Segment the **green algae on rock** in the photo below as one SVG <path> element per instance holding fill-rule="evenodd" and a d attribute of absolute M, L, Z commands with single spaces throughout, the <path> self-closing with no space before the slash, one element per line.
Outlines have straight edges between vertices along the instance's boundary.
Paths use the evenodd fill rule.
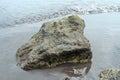
<path fill-rule="evenodd" d="M 92 54 L 89 41 L 84 37 L 84 26 L 85 28 L 84 20 L 82 20 L 79 16 L 75 15 L 70 15 L 72 16 L 69 16 L 60 20 L 48 22 L 44 23 L 38 32 L 33 36 L 32 37 L 27 43 L 21 46 L 21 48 L 19 48 L 16 55 L 18 67 L 19 65 L 22 69 L 27 70 L 38 68 L 45 68 L 54 67 L 57 65 L 64 63 L 86 63 L 91 61 L 92 55 Z"/>

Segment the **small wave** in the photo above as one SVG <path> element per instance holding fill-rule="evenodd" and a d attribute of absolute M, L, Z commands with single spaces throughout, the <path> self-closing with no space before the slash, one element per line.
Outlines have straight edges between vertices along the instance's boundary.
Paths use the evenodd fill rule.
<path fill-rule="evenodd" d="M 76 13 L 80 15 L 96 14 L 103 13 L 116 12 L 120 12 L 120 6 L 116 5 L 99 5 L 95 3 L 85 5 L 77 3 L 78 4 L 66 5 L 68 6 L 63 6 L 64 8 L 54 10 L 50 12 L 48 11 L 49 12 L 45 11 L 47 12 L 45 13 L 40 12 L 42 13 L 35 12 L 37 13 L 33 15 L 29 15 L 25 16 L 25 15 L 22 17 L 17 18 L 16 16 L 10 16 L 11 17 L 9 18 L 9 16 L 10 15 L 5 14 L 7 15 L 7 17 L 7 18 L 5 18 L 4 23 L 3 20 L 0 24 L 0 28 L 11 27 L 14 25 L 17 25 L 27 23 L 33 23 L 43 21 L 43 20 L 55 18 L 68 15 L 72 13 Z M 6 12 L 8 11 L 4 11 L 5 9 L 3 11 L 4 13 L 8 13 Z M 8 22 L 8 18 L 7 20 L 8 17 L 9 19 L 9 21 Z"/>
<path fill-rule="evenodd" d="M 71 14 L 72 13 L 76 13 L 81 15 L 96 14 L 103 13 L 116 12 L 120 12 L 120 6 L 105 6 L 101 7 L 98 7 L 86 9 L 77 7 L 72 7 L 63 9 L 56 12 L 55 12 L 48 14 L 40 14 L 33 16 L 28 16 L 23 18 L 19 20 L 16 20 L 15 23 L 16 24 L 31 23 L 42 21 L 48 19 L 56 18 L 61 16 L 65 16 Z"/>

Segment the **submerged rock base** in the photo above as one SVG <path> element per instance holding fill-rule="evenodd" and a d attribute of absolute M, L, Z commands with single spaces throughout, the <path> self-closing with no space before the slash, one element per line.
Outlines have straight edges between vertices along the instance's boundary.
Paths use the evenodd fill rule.
<path fill-rule="evenodd" d="M 38 68 L 47 68 L 56 66 L 63 63 L 84 63 L 91 62 L 92 54 L 89 42 L 84 36 L 84 31 L 83 31 L 85 26 L 84 21 L 76 15 L 72 15 L 57 21 L 48 22 L 43 24 L 40 30 L 34 35 L 31 38 L 28 42 L 19 48 L 16 55 L 17 59 L 18 67 L 19 65 L 22 69 L 27 70 Z"/>

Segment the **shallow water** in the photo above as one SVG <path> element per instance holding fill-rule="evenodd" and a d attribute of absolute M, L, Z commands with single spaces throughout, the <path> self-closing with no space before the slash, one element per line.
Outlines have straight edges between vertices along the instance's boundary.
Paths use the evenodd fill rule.
<path fill-rule="evenodd" d="M 93 54 L 93 57 L 92 64 L 86 65 L 82 67 L 78 65 L 74 65 L 74 67 L 78 67 L 83 69 L 89 66 L 90 68 L 91 66 L 90 71 L 88 67 L 88 70 L 89 72 L 84 76 L 83 80 L 98 80 L 98 75 L 102 70 L 107 68 L 114 67 L 120 68 L 120 58 L 119 60 L 120 54 L 120 42 L 119 44 L 120 38 L 120 22 L 119 24 L 120 18 L 120 14 L 118 13 L 106 13 L 102 14 L 86 15 L 84 15 L 80 16 L 85 20 L 86 25 L 85 30 L 85 35 L 90 41 Z M 0 30 L 0 54 L 1 52 L 0 61 L 0 80 L 63 80 L 67 73 L 68 75 L 67 68 L 69 72 L 69 70 L 72 70 L 72 67 L 70 65 L 59 67 L 58 67 L 51 69 L 41 69 L 29 71 L 24 71 L 18 67 L 16 65 L 16 61 L 15 57 L 16 51 L 19 47 L 27 41 L 28 41 L 31 36 L 32 35 L 39 30 L 40 27 L 42 22 L 38 22 L 40 23 L 17 25 L 11 28 L 7 28 L 3 29 Z"/>
<path fill-rule="evenodd" d="M 99 13 L 116 12 L 120 12 L 120 0 L 16 0 L 0 0 L 0 29 L 3 28 L 7 27 L 11 27 L 16 24 L 31 23 L 35 22 L 39 22 L 39 21 L 43 20 L 60 16 L 62 16 L 73 13 L 86 14 L 94 14 Z"/>
<path fill-rule="evenodd" d="M 88 80 L 98 80 L 97 78 L 100 71 L 107 68 L 115 67 L 120 68 L 120 58 L 119 60 L 120 54 L 120 42 L 119 44 L 120 38 L 120 22 L 119 24 L 120 18 L 120 14 L 118 13 L 111 13 L 107 14 L 91 15 L 86 16 L 82 17 L 85 19 L 86 23 L 86 25 L 85 34 L 90 41 L 93 53 L 93 58 L 92 65 L 90 71 L 88 75 L 88 77 L 92 77 Z"/>

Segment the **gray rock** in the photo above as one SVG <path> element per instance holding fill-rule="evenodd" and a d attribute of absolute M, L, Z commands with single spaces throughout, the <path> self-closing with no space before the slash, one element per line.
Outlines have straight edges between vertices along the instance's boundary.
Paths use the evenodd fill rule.
<path fill-rule="evenodd" d="M 120 69 L 114 68 L 109 68 L 111 69 L 107 69 L 101 72 L 99 76 L 100 78 L 100 80 L 120 80 Z"/>
<path fill-rule="evenodd" d="M 116 79 L 119 80 L 120 80 L 120 70 L 119 70 L 116 76 Z"/>
<path fill-rule="evenodd" d="M 22 69 L 27 70 L 38 68 L 45 68 L 54 67 L 57 65 L 64 63 L 78 63 L 76 62 L 83 63 L 90 62 L 92 57 L 92 53 L 90 47 L 89 41 L 85 38 L 83 34 L 85 25 L 83 20 L 76 15 L 72 15 L 65 18 L 64 18 L 60 20 L 48 22 L 43 24 L 40 30 L 34 35 L 31 38 L 27 43 L 21 46 L 21 48 L 19 48 L 16 55 L 17 59 L 17 63 Z"/>
<path fill-rule="evenodd" d="M 70 77 L 66 77 L 65 80 L 70 80 Z"/>

